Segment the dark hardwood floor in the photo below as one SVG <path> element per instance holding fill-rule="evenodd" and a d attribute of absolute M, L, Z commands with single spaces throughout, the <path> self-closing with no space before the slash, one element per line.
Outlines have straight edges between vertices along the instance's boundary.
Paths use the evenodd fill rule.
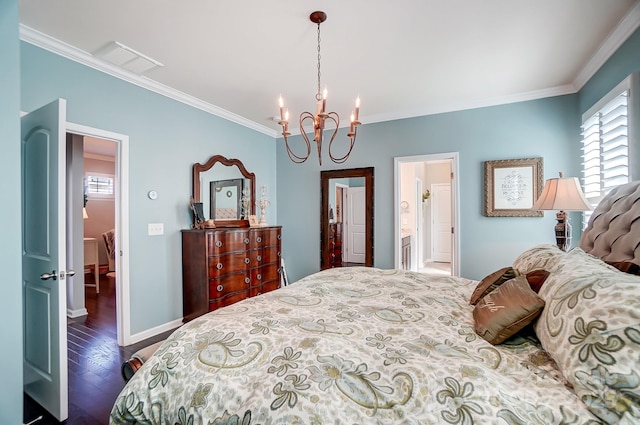
<path fill-rule="evenodd" d="M 69 418 L 62 423 L 69 425 L 97 425 L 108 424 L 110 411 L 117 396 L 125 384 L 120 371 L 121 364 L 140 349 L 167 337 L 171 331 L 127 347 L 119 347 L 117 343 L 115 293 L 115 278 L 100 274 L 100 293 L 96 294 L 94 287 L 85 287 L 88 316 L 68 320 L 68 358 L 69 394 Z M 43 419 L 36 421 L 33 425 L 60 424 L 29 397 L 24 395 L 24 422 L 28 423 L 42 415 Z"/>

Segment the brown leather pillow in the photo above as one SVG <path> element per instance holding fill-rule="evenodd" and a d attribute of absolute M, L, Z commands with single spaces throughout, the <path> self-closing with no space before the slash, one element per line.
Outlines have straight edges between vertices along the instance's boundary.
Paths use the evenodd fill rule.
<path fill-rule="evenodd" d="M 504 267 L 492 273 L 481 280 L 472 294 L 470 300 L 470 305 L 476 305 L 481 298 L 507 281 L 515 277 L 516 275 L 515 270 L 511 267 Z"/>
<path fill-rule="evenodd" d="M 539 292 L 542 286 L 550 274 L 547 270 L 539 269 L 538 270 L 534 270 L 526 274 L 526 278 L 532 290 L 537 293 Z"/>
<path fill-rule="evenodd" d="M 485 296 L 478 302 L 473 311 L 476 333 L 492 344 L 499 344 L 506 340 L 534 321 L 539 315 L 544 307 L 544 300 L 537 295 L 531 288 L 525 276 L 520 276 L 506 282 Z"/>
<path fill-rule="evenodd" d="M 606 263 L 610 265 L 623 272 L 635 275 L 640 275 L 640 265 L 634 263 L 629 261 L 611 262 L 607 261 Z"/>

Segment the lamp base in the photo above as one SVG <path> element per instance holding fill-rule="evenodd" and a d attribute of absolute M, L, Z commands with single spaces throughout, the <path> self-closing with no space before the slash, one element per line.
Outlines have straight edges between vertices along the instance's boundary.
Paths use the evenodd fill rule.
<path fill-rule="evenodd" d="M 565 252 L 569 250 L 571 242 L 571 226 L 569 223 L 569 218 L 566 212 L 560 210 L 556 215 L 556 219 L 558 222 L 554 227 L 556 238 L 556 243 L 559 249 Z"/>

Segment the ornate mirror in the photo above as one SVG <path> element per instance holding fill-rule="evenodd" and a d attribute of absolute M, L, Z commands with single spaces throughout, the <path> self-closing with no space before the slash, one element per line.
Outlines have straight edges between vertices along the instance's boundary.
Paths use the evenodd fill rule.
<path fill-rule="evenodd" d="M 321 171 L 321 217 L 320 224 L 321 232 L 320 236 L 321 244 L 321 269 L 343 266 L 352 263 L 356 265 L 373 266 L 373 249 L 374 237 L 373 233 L 374 211 L 374 167 L 352 169 Z M 355 259 L 344 256 L 347 251 L 346 246 L 348 246 L 349 256 L 353 254 Z"/>
<path fill-rule="evenodd" d="M 216 221 L 230 223 L 248 217 L 244 217 L 241 203 L 243 190 L 247 190 L 250 197 L 249 208 L 249 214 L 255 215 L 255 174 L 248 171 L 239 159 L 229 159 L 220 155 L 214 155 L 205 164 L 195 163 L 192 168 L 192 196 L 195 203 L 203 203 L 204 219 L 212 219 Z"/>

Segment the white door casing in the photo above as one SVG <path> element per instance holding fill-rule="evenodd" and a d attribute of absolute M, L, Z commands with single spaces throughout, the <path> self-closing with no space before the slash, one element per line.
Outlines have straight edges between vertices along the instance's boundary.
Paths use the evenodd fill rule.
<path fill-rule="evenodd" d="M 65 154 L 66 100 L 59 99 L 21 118 L 22 180 L 22 212 L 23 320 L 24 342 L 23 353 L 24 391 L 60 421 L 68 417 L 67 337 L 66 328 L 66 243 L 65 186 L 66 158 Z M 51 276 L 44 281 L 47 273 Z"/>
<path fill-rule="evenodd" d="M 452 233 L 451 218 L 451 188 L 449 184 L 431 184 L 431 191 L 432 225 L 432 251 L 431 256 L 433 261 L 438 262 L 451 262 Z"/>
<path fill-rule="evenodd" d="M 348 249 L 346 257 L 346 262 L 361 263 L 365 263 L 366 245 L 366 216 L 365 187 L 359 187 L 355 188 L 348 188 L 347 219 L 348 226 L 347 235 L 347 243 Z"/>

